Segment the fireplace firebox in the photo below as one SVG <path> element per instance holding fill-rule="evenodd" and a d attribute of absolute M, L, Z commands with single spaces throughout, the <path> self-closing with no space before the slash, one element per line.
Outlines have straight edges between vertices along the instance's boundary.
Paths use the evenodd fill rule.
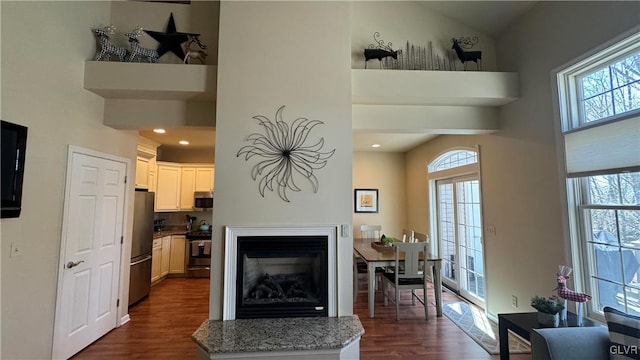
<path fill-rule="evenodd" d="M 236 314 L 236 318 L 299 317 L 328 317 L 328 240 L 326 236 L 237 236 L 237 243 Z"/>

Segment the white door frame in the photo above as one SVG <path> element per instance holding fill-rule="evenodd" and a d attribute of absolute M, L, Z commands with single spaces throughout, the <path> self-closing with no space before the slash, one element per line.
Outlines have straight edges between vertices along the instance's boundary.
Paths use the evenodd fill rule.
<path fill-rule="evenodd" d="M 462 268 L 462 261 L 460 258 L 460 249 L 461 249 L 458 219 L 459 218 L 458 207 L 458 195 L 457 184 L 470 181 L 477 181 L 480 187 L 480 179 L 478 174 L 466 174 L 468 175 L 456 176 L 449 178 L 435 180 L 436 188 L 436 194 L 439 195 L 437 188 L 438 184 L 451 184 L 453 188 L 453 215 L 455 223 L 454 233 L 455 263 L 455 271 L 456 275 L 455 282 L 443 277 L 443 281 L 462 296 L 474 303 L 482 308 L 486 308 L 486 271 L 485 252 L 485 246 L 484 237 L 481 235 L 482 267 L 482 272 L 485 279 L 484 298 L 480 298 L 463 287 L 462 284 L 465 280 L 461 277 L 463 273 Z M 482 195 L 480 190 L 480 222 L 481 234 L 483 229 L 482 206 Z M 440 223 L 438 218 L 437 225 L 439 230 Z M 439 203 L 439 198 L 437 195 L 435 200 Z M 439 216 L 439 207 L 437 211 L 437 216 Z M 439 253 L 440 258 L 443 253 Z M 437 239 L 441 240 L 439 236 Z"/>
<path fill-rule="evenodd" d="M 116 327 L 120 327 L 130 320 L 128 312 L 128 290 L 130 263 L 127 249 L 130 248 L 130 235 L 125 236 L 131 226 L 129 218 L 130 199 L 131 187 L 129 179 L 133 178 L 133 171 L 130 159 L 115 155 L 101 152 L 73 145 L 69 145 L 67 158 L 65 186 L 65 195 L 63 204 L 66 204 L 70 195 L 71 178 L 69 174 L 72 164 L 74 154 L 86 155 L 124 163 L 126 167 L 126 179 L 124 195 L 123 223 L 121 236 L 123 240 L 120 245 L 120 267 L 118 277 L 119 278 L 117 291 L 120 306 L 117 309 Z M 55 336 L 56 322 L 60 315 L 60 308 L 58 301 L 61 297 L 64 271 L 62 270 L 65 264 L 66 239 L 64 235 L 67 231 L 68 225 L 68 209 L 64 206 L 62 224 L 60 236 L 60 247 L 59 260 L 57 269 L 58 275 L 56 289 L 56 299 L 54 323 L 54 338 Z M 54 343 L 52 340 L 52 354 Z"/>
<path fill-rule="evenodd" d="M 483 269 L 485 279 L 484 284 L 485 297 L 483 302 L 479 304 L 487 312 L 488 296 L 488 289 L 486 253 L 484 226 L 484 218 L 483 186 L 481 166 L 481 153 L 480 144 L 473 147 L 454 147 L 446 149 L 434 157 L 434 159 L 427 163 L 428 167 L 442 155 L 457 150 L 465 150 L 477 152 L 477 162 L 475 163 L 433 172 L 427 171 L 429 202 L 428 206 L 429 210 L 430 237 L 433 239 L 432 249 L 437 256 L 442 256 L 442 250 L 440 246 L 438 206 L 438 200 L 437 181 L 442 180 L 446 181 L 450 180 L 453 186 L 458 180 L 468 179 L 473 176 L 479 181 L 480 189 L 480 212 L 481 222 Z M 457 233 L 457 227 L 456 230 L 456 247 L 458 246 Z M 459 262 L 456 258 L 456 267 L 459 267 Z M 459 268 L 456 273 L 459 275 Z M 458 253 L 458 249 L 456 248 L 456 254 Z M 447 282 L 444 278 L 442 282 Z M 456 206 L 454 202 L 454 211 Z"/>

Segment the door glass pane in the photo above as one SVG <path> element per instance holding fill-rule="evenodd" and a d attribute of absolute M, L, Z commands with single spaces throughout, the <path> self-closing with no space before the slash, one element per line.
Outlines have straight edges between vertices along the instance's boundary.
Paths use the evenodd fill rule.
<path fill-rule="evenodd" d="M 453 196 L 453 185 L 449 183 L 447 184 L 438 184 L 438 200 L 439 233 L 441 242 L 443 263 L 443 277 L 452 281 L 456 281 L 455 266 L 456 268 L 455 255 L 455 242 Z"/>
<path fill-rule="evenodd" d="M 458 247 L 461 263 L 461 273 L 462 277 L 465 281 L 460 284 L 461 289 L 481 299 L 484 299 L 484 285 L 482 277 L 478 275 L 483 273 L 481 230 L 479 184 L 478 180 L 456 182 L 456 191 L 455 196 L 457 204 L 457 225 L 459 242 Z"/>

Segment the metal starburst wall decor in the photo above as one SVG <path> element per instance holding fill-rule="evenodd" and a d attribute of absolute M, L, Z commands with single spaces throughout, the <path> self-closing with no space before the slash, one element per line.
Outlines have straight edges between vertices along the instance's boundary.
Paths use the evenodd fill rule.
<path fill-rule="evenodd" d="M 287 190 L 296 191 L 301 191 L 296 181 L 303 178 L 310 182 L 314 193 L 318 193 L 319 183 L 314 171 L 325 167 L 329 158 L 335 153 L 335 149 L 327 152 L 321 151 L 324 145 L 324 137 L 320 139 L 312 145 L 306 145 L 312 128 L 324 123 L 318 120 L 312 120 L 305 118 L 298 118 L 290 125 L 282 119 L 284 105 L 277 110 L 274 121 L 262 115 L 253 116 L 264 129 L 264 134 L 254 133 L 244 139 L 252 144 L 243 147 L 237 152 L 237 157 L 244 155 L 244 159 L 248 161 L 256 156 L 260 161 L 251 168 L 251 176 L 254 181 L 260 178 L 258 186 L 260 194 L 264 197 L 266 189 L 272 191 L 276 190 L 280 198 L 286 202 L 290 202 L 287 196 Z"/>

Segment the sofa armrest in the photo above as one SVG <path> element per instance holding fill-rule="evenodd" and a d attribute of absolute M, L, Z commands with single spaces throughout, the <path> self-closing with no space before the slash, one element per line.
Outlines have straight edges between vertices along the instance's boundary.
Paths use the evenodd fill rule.
<path fill-rule="evenodd" d="M 569 360 L 573 359 L 586 360 L 600 360 L 609 358 L 609 337 L 608 328 L 604 326 L 598 326 L 596 327 L 574 327 L 552 328 L 533 329 L 531 332 L 531 338 L 532 360 Z"/>

